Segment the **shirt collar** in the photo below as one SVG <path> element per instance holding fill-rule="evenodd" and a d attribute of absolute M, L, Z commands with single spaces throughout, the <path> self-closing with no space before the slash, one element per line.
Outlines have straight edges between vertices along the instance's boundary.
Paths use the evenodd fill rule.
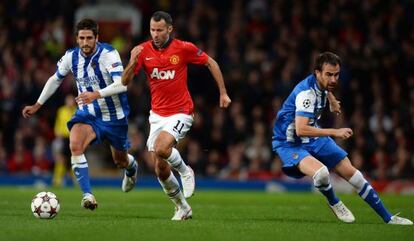
<path fill-rule="evenodd" d="M 161 50 L 167 48 L 171 43 L 173 39 L 171 36 L 162 46 L 158 48 L 153 41 L 151 41 L 153 48 L 157 50 Z"/>

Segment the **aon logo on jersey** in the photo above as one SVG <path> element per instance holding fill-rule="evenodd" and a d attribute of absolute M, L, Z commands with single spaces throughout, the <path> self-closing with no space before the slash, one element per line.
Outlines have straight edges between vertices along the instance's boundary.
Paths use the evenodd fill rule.
<path fill-rule="evenodd" d="M 159 71 L 158 68 L 154 68 L 150 76 L 152 78 L 164 80 L 173 79 L 175 75 L 175 70 L 173 70 Z"/>

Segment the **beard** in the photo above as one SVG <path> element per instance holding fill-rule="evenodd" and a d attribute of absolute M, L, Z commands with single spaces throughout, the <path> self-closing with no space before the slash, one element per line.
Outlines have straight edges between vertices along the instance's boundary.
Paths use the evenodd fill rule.
<path fill-rule="evenodd" d="M 85 55 L 90 55 L 93 51 L 94 48 L 90 46 L 86 45 L 88 46 L 85 46 L 81 47 L 82 51 Z"/>

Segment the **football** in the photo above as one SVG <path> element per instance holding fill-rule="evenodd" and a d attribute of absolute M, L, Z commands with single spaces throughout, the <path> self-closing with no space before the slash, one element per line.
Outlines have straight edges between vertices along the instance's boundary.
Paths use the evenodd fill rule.
<path fill-rule="evenodd" d="M 57 197 L 54 193 L 50 192 L 41 192 L 37 194 L 36 194 L 32 200 L 31 205 L 31 209 L 34 216 L 41 219 L 51 219 L 55 217 L 59 211 L 60 210 L 60 206 L 59 201 Z"/>

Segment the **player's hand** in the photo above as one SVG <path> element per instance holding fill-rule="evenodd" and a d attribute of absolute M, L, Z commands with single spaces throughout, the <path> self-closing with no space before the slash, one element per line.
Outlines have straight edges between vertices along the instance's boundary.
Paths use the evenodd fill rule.
<path fill-rule="evenodd" d="M 23 110 L 22 109 L 22 114 L 24 118 L 28 118 L 32 115 L 34 114 L 40 109 L 41 105 L 42 104 L 37 103 L 36 104 L 29 106 L 25 106 Z"/>
<path fill-rule="evenodd" d="M 336 113 L 337 115 L 341 114 L 341 108 L 340 104 L 341 102 L 336 99 L 334 95 L 330 92 L 328 94 L 329 105 L 330 104 L 329 106 L 330 110 L 332 113 Z"/>
<path fill-rule="evenodd" d="M 226 108 L 230 105 L 231 101 L 231 100 L 227 94 L 221 94 L 220 97 L 220 108 Z"/>
<path fill-rule="evenodd" d="M 353 133 L 352 129 L 348 128 L 338 128 L 340 129 L 336 129 L 336 131 L 334 135 L 334 137 L 340 138 L 343 139 L 347 139 L 353 135 Z"/>
<path fill-rule="evenodd" d="M 84 92 L 79 95 L 75 98 L 75 102 L 76 101 L 78 105 L 86 105 L 91 103 L 96 99 L 101 98 L 100 93 L 97 91 L 93 91 L 95 92 Z"/>
<path fill-rule="evenodd" d="M 130 60 L 128 61 L 132 62 L 137 61 L 137 57 L 139 56 L 143 49 L 143 46 L 139 45 L 137 46 L 135 46 L 131 51 Z"/>
<path fill-rule="evenodd" d="M 334 102 L 330 102 L 330 107 L 329 105 L 330 110 L 332 113 L 336 113 L 337 115 L 341 114 L 341 110 L 340 101 L 332 101 Z"/>

